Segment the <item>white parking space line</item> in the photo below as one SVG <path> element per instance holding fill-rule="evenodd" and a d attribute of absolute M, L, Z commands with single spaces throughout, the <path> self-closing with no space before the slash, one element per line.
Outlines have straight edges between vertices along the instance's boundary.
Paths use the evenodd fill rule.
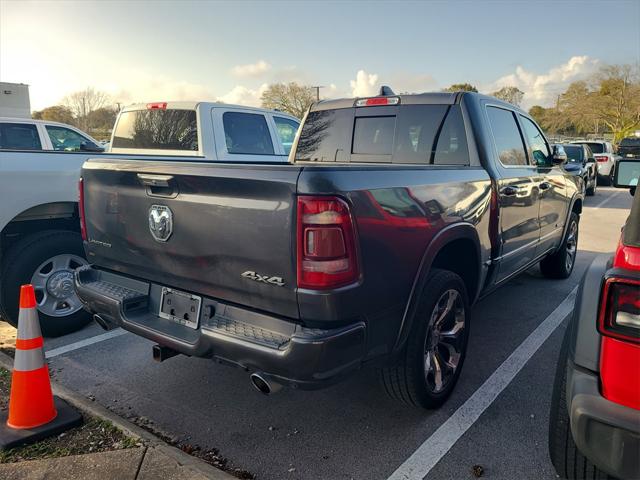
<path fill-rule="evenodd" d="M 45 357 L 48 359 L 100 342 L 121 336 L 127 333 L 127 331 L 120 329 L 114 329 L 114 330 L 82 340 L 63 346 L 45 352 Z"/>
<path fill-rule="evenodd" d="M 548 317 L 531 333 L 475 392 L 390 476 L 388 480 L 414 480 L 423 479 L 439 461 L 477 420 L 481 415 L 510 383 L 525 365 L 573 309 L 577 286 L 572 291 Z"/>
<path fill-rule="evenodd" d="M 607 203 L 612 199 L 617 196 L 620 192 L 620 190 L 617 190 L 593 207 L 587 206 L 584 207 L 587 208 L 600 208 Z"/>

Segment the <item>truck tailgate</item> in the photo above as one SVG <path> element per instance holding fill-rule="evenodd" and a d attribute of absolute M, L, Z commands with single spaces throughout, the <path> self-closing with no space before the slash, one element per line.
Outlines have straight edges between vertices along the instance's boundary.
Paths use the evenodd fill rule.
<path fill-rule="evenodd" d="M 295 240 L 295 197 L 297 181 L 301 168 L 292 165 L 200 164 L 194 162 L 110 160 L 90 160 L 82 169 L 88 257 L 96 266 L 116 271 L 163 285 L 214 298 L 244 305 L 291 318 L 298 318 L 295 256 L 292 251 Z M 171 232 L 166 240 L 167 230 L 152 232 L 152 225 L 160 227 L 169 214 L 172 221 Z"/>

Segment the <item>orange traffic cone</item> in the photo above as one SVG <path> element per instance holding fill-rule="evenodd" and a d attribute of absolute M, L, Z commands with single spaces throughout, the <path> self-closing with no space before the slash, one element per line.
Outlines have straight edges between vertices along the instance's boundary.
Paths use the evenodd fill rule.
<path fill-rule="evenodd" d="M 36 305 L 34 290 L 31 285 L 23 285 L 20 291 L 20 306 L 13 372 L 7 425 L 12 428 L 23 429 L 29 429 L 43 425 L 54 419 L 57 414 L 54 405 L 48 370 L 43 351 L 43 340 L 40 328 Z"/>
<path fill-rule="evenodd" d="M 0 420 L 0 449 L 12 448 L 21 444 L 28 443 L 56 434 L 80 424 L 82 420 L 81 415 L 60 399 L 53 398 L 48 369 L 43 350 L 43 340 L 40 328 L 33 285 L 22 285 L 20 295 L 20 309 L 10 396 L 8 417 L 3 422 L 5 414 Z"/>

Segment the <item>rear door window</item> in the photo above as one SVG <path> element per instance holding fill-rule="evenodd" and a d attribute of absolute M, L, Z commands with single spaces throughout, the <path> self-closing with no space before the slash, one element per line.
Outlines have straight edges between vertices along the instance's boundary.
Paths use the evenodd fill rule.
<path fill-rule="evenodd" d="M 193 152 L 198 151 L 197 119 L 195 110 L 157 109 L 128 111 L 121 113 L 118 119 L 111 148 L 157 150 L 189 151 Z"/>
<path fill-rule="evenodd" d="M 29 150 L 41 150 L 42 148 L 36 125 L 21 123 L 0 123 L 0 149 Z"/>
<path fill-rule="evenodd" d="M 496 107 L 488 107 L 487 109 L 489 120 L 500 162 L 505 166 L 518 166 L 527 165 L 524 143 L 512 111 Z"/>
<path fill-rule="evenodd" d="M 270 132 L 264 115 L 260 114 L 237 112 L 225 112 L 223 115 L 223 124 L 225 132 L 225 137 L 227 149 L 230 154 L 273 155 L 274 155 L 274 150 Z"/>
<path fill-rule="evenodd" d="M 291 119 L 277 116 L 273 116 L 278 136 L 286 155 L 289 154 L 299 126 L 299 123 Z"/>

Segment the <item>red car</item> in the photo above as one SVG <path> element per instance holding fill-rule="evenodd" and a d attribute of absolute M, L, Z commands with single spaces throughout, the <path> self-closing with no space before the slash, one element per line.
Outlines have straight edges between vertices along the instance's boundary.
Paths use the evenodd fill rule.
<path fill-rule="evenodd" d="M 614 258 L 606 255 L 596 258 L 586 272 L 578 291 L 573 315 L 565 336 L 557 368 L 550 414 L 549 447 L 552 462 L 560 477 L 573 479 L 640 478 L 640 195 L 634 195 L 632 209 L 624 228 Z M 640 172 L 640 161 L 621 160 L 616 167 L 616 186 L 630 188 L 634 194 Z"/>

